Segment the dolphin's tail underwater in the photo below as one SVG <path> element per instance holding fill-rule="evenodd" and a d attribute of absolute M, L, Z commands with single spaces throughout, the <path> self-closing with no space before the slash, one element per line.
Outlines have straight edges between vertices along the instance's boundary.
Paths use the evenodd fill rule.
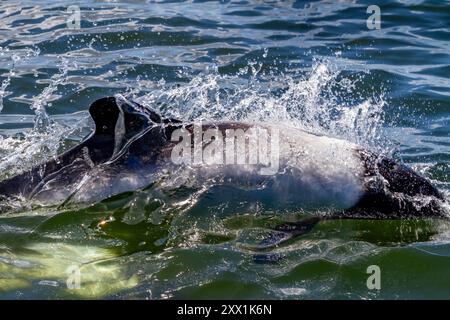
<path fill-rule="evenodd" d="M 406 219 L 450 219 L 450 203 L 439 190 L 426 179 L 407 166 L 396 162 L 392 159 L 381 157 L 369 151 L 360 149 L 356 151 L 365 165 L 365 193 L 354 206 L 346 210 L 323 215 L 314 215 L 295 222 L 286 222 L 275 226 L 270 234 L 254 249 L 262 251 L 269 250 L 295 238 L 306 234 L 312 230 L 319 222 L 327 220 L 352 219 L 364 219 L 368 220 L 381 219 L 391 220 Z M 279 257 L 275 255 L 268 255 L 262 254 L 254 256 L 255 261 L 261 263 L 276 262 Z"/>
<path fill-rule="evenodd" d="M 367 150 L 357 150 L 358 155 L 363 162 L 365 169 L 364 185 L 365 193 L 356 205 L 342 213 L 342 217 L 365 218 L 399 219 L 410 218 L 439 218 L 448 219 L 450 214 L 448 207 L 449 202 L 439 190 L 428 180 L 406 165 L 397 162 L 392 159 L 379 156 Z"/>

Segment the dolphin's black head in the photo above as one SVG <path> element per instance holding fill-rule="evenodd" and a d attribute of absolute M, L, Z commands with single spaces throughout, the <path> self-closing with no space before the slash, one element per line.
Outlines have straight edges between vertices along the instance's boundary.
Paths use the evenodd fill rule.
<path fill-rule="evenodd" d="M 75 185 L 80 178 L 94 166 L 104 163 L 124 153 L 129 145 L 155 126 L 176 121 L 171 119 L 163 119 L 155 112 L 137 103 L 128 100 L 120 96 L 101 98 L 90 105 L 89 112 L 95 124 L 95 130 L 85 141 L 53 159 L 47 162 L 40 164 L 25 172 L 9 179 L 0 182 L 0 195 L 7 198 L 19 196 L 30 199 L 43 190 L 56 189 L 60 185 L 61 189 L 71 185 Z"/>
<path fill-rule="evenodd" d="M 431 182 L 417 173 L 406 165 L 395 162 L 394 160 L 379 156 L 366 150 L 358 150 L 358 153 L 364 164 L 365 170 L 364 184 L 366 192 L 357 204 L 357 205 L 348 211 L 362 217 L 379 217 L 396 219 L 397 218 L 425 218 L 430 217 L 449 218 L 448 205 L 448 201 Z"/>

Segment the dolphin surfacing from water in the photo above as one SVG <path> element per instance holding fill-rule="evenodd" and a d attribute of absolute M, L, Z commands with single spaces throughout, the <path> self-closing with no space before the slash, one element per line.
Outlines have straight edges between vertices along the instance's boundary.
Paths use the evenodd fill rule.
<path fill-rule="evenodd" d="M 196 175 L 198 184 L 212 179 L 219 184 L 235 184 L 238 188 L 244 185 L 271 198 L 272 202 L 288 206 L 311 208 L 328 208 L 328 218 L 389 219 L 418 218 L 438 218 L 449 219 L 448 200 L 426 179 L 404 165 L 361 148 L 347 141 L 312 134 L 293 128 L 278 127 L 279 135 L 279 171 L 271 175 L 257 174 L 260 167 L 244 164 L 181 165 L 174 162 L 171 156 L 179 141 L 173 135 L 180 130 L 191 133 L 195 130 L 194 125 L 174 119 L 163 118 L 156 112 L 120 96 L 103 98 L 94 102 L 88 110 L 95 123 L 95 131 L 79 145 L 52 159 L 16 176 L 0 182 L 0 196 L 4 199 L 14 198 L 40 205 L 59 205 L 68 202 L 92 203 L 126 191 L 131 191 L 146 187 L 162 172 L 172 171 L 178 174 Z M 310 230 L 322 217 L 313 217 L 304 221 L 280 225 L 274 229 L 296 236 Z M 205 124 L 203 130 L 212 129 L 224 135 L 231 129 L 249 130 L 256 125 L 226 122 Z M 187 170 L 176 170 L 184 166 Z"/>

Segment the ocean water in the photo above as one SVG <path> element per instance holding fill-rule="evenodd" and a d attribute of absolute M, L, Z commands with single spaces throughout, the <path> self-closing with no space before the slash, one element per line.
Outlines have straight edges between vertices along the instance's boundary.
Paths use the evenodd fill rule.
<path fill-rule="evenodd" d="M 93 128 L 87 109 L 94 100 L 108 95 L 121 94 L 182 120 L 208 120 L 271 121 L 351 141 L 404 162 L 428 178 L 450 199 L 450 1 L 377 1 L 380 11 L 380 28 L 369 28 L 367 9 L 372 1 L 203 1 L 76 1 L 36 1 L 5 0 L 0 6 L 0 179 L 10 177 L 80 142 Z M 89 206 L 30 208 L 24 203 L 17 204 L 18 209 L 0 214 L 0 298 L 33 298 L 246 299 L 407 299 L 450 298 L 450 223 L 443 221 L 371 221 L 349 220 L 320 222 L 311 232 L 271 251 L 284 257 L 275 264 L 255 264 L 253 247 L 276 222 L 297 219 L 300 212 L 269 209 L 259 202 L 241 205 L 238 194 L 231 203 L 222 201 L 225 190 L 213 188 L 202 194 L 182 187 L 164 195 L 154 185 L 144 189 L 119 195 Z M 367 268 L 378 265 L 381 275 L 381 289 L 369 289 Z"/>

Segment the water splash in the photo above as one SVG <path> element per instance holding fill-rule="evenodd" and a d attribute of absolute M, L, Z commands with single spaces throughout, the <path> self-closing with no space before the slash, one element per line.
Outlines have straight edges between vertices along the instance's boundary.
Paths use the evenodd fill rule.
<path fill-rule="evenodd" d="M 23 53 L 17 52 L 11 55 L 11 61 L 12 65 L 7 74 L 5 79 L 2 82 L 0 88 L 0 114 L 3 109 L 3 99 L 11 93 L 6 91 L 11 82 L 11 80 L 16 74 L 16 69 L 19 64 L 25 62 L 31 58 L 38 56 L 40 52 L 39 49 L 35 49 L 27 48 Z M 8 47 L 4 48 L 0 47 L 0 57 L 6 56 L 10 54 L 10 51 Z"/>
<path fill-rule="evenodd" d="M 12 67 L 9 71 L 6 77 L 2 82 L 1 86 L 0 87 L 0 114 L 3 109 L 3 101 L 4 97 L 6 97 L 8 93 L 6 91 L 7 87 L 10 85 L 11 79 L 11 78 L 15 76 L 15 64 L 19 59 L 18 55 L 13 55 L 12 58 L 13 62 L 13 66 Z M 3 55 L 3 53 L 0 47 L 0 55 Z"/>
<path fill-rule="evenodd" d="M 193 77 L 189 83 L 168 87 L 164 82 L 152 92 L 139 98 L 142 103 L 154 108 L 158 107 L 162 113 L 187 121 L 236 121 L 281 123 L 316 133 L 342 138 L 382 152 L 387 152 L 386 143 L 382 128 L 384 124 L 384 109 L 386 102 L 383 95 L 367 98 L 351 99 L 347 96 L 353 95 L 357 83 L 363 80 L 363 75 L 351 78 L 345 75 L 345 70 L 340 70 L 328 60 L 316 60 L 309 72 L 303 73 L 294 70 L 293 74 L 269 75 L 261 73 L 262 64 L 251 62 L 234 75 L 220 74 L 216 68 L 211 68 L 205 73 Z M 249 75 L 247 80 L 243 75 Z"/>
<path fill-rule="evenodd" d="M 67 74 L 69 70 L 69 62 L 67 59 L 61 58 L 61 62 L 59 68 L 60 73 L 57 73 L 50 78 L 50 84 L 37 96 L 33 98 L 33 102 L 30 108 L 34 111 L 36 116 L 34 126 L 34 130 L 38 132 L 45 132 L 51 129 L 52 122 L 49 116 L 46 111 L 46 105 L 54 92 L 58 89 L 58 86 L 65 84 L 67 78 Z"/>
<path fill-rule="evenodd" d="M 78 126 L 86 126 L 83 120 L 75 123 L 73 127 L 56 122 L 49 116 L 46 110 L 46 106 L 58 88 L 66 83 L 68 73 L 70 65 L 68 60 L 62 58 L 59 67 L 59 72 L 52 76 L 49 80 L 49 85 L 39 94 L 33 98 L 33 102 L 30 107 L 35 112 L 34 129 L 8 136 L 0 136 L 0 166 L 1 174 L 0 178 L 7 178 L 19 173 L 47 159 L 52 156 L 56 156 L 60 148 L 61 142 L 75 131 L 79 130 Z M 5 91 L 11 80 L 15 75 L 15 70 L 19 64 L 39 55 L 39 50 L 26 49 L 23 55 L 14 54 L 12 57 L 13 64 L 9 72 L 8 77 L 4 80 L 0 89 L 0 101 L 5 95 Z"/>

